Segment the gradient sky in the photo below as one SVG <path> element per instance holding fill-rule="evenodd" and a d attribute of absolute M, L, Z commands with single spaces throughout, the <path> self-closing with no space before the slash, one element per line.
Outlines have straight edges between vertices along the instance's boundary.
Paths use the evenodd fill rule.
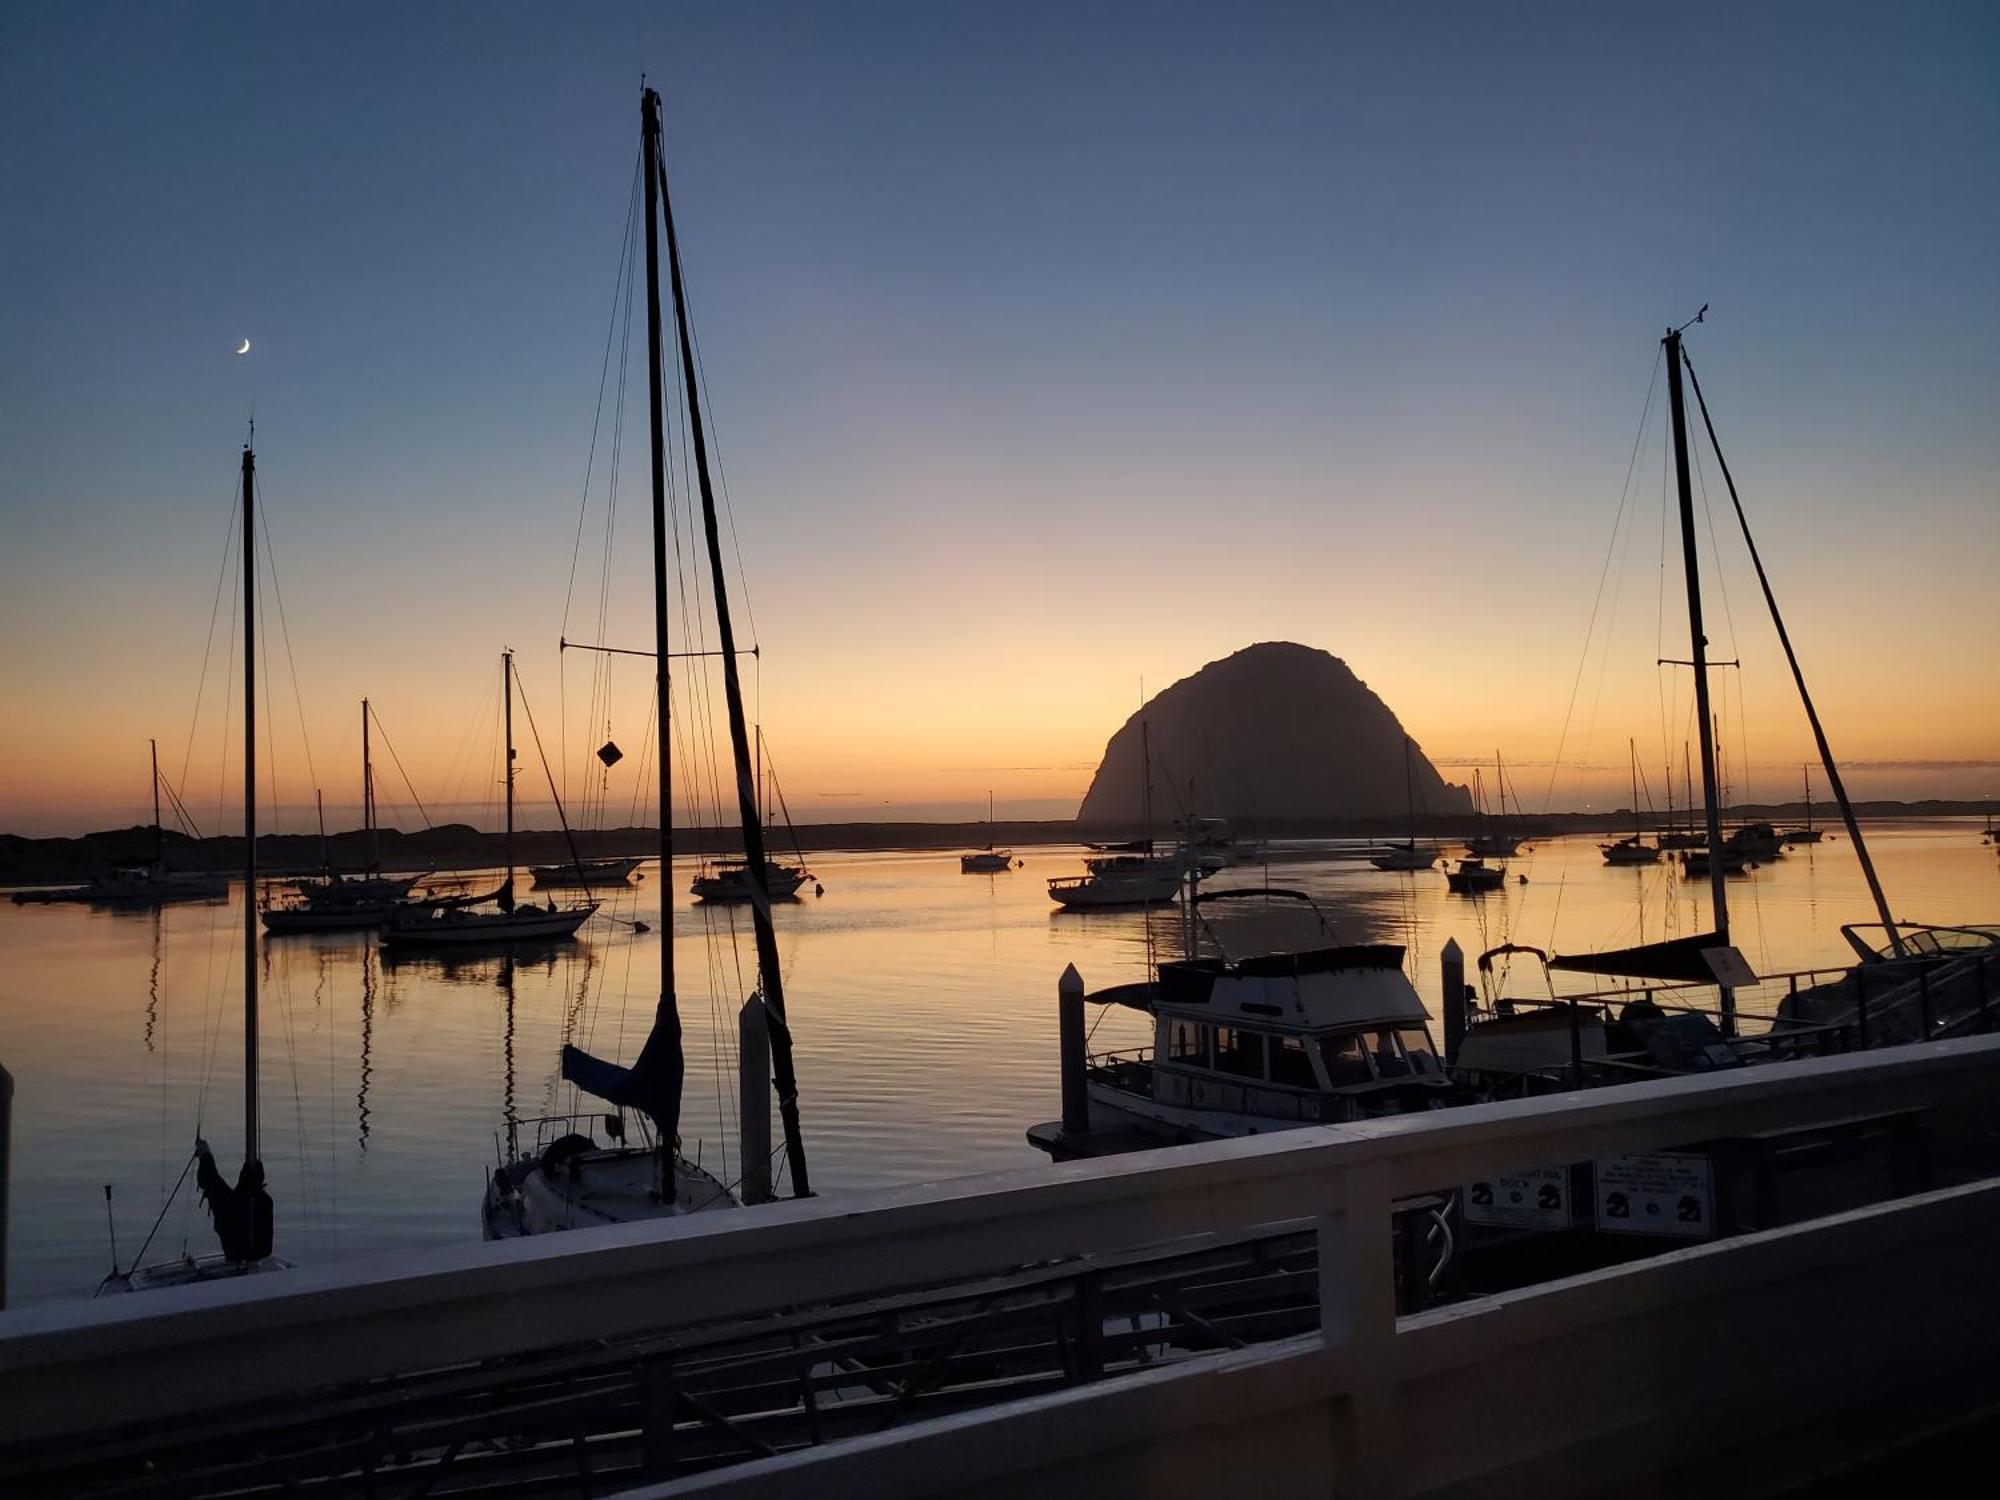
<path fill-rule="evenodd" d="M 761 710 L 795 815 L 972 815 L 993 788 L 1003 816 L 1065 816 L 1136 697 L 1256 639 L 1294 638 L 1343 656 L 1444 766 L 1501 748 L 1529 807 L 1623 800 L 1628 735 L 1658 777 L 1686 717 L 1652 660 L 1685 653 L 1676 558 L 1661 572 L 1661 392 L 1616 546 L 1612 530 L 1664 323 L 1714 308 L 1689 343 L 1835 743 L 1863 795 L 2000 791 L 2000 422 L 2000 15 L 1990 7 L 1417 5 L 1374 16 L 1275 5 L 106 6 L 15 3 L 0 11 L 0 641 L 0 829 L 67 833 L 139 817 L 149 734 L 179 775 L 247 412 L 255 405 L 263 486 L 315 764 L 337 821 L 352 821 L 355 700 L 369 693 L 426 799 L 478 803 L 497 648 L 514 644 L 545 729 L 562 716 L 556 648 L 635 148 L 639 72 L 663 89 L 677 214 L 763 662 Z M 1788 793 L 1810 743 L 1746 570 L 1725 532 L 1712 636 L 1732 656 L 1725 741 L 1753 796 Z M 629 448 L 607 634 L 646 644 L 642 467 Z M 280 794 L 291 827 L 310 796 L 288 677 L 277 703 Z M 212 685 L 189 783 L 215 819 L 222 721 Z M 643 677 L 622 667 L 612 730 L 629 748 L 644 736 Z M 573 662 L 568 738 L 587 741 Z"/>

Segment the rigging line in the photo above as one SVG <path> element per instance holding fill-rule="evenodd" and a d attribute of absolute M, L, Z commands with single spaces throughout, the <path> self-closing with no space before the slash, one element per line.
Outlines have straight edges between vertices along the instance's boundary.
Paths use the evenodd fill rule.
<path fill-rule="evenodd" d="M 259 659 L 260 684 L 265 694 L 264 723 L 272 728 L 264 737 L 269 783 L 268 811 L 270 818 L 269 835 L 281 835 L 280 818 L 281 800 L 278 781 L 276 756 L 277 722 L 272 700 L 272 677 L 269 659 L 269 635 L 267 629 L 258 635 L 254 643 Z M 265 605 L 264 577 L 261 568 L 256 575 L 257 595 L 260 616 L 268 620 L 269 612 Z"/>
<path fill-rule="evenodd" d="M 434 826 L 432 820 L 406 772 L 395 750 L 379 717 L 370 705 L 370 717 L 385 749 L 390 753 L 392 761 L 403 780 L 419 815 L 427 829 Z"/>
<path fill-rule="evenodd" d="M 269 525 L 270 506 L 267 487 L 259 477 L 259 488 L 265 503 L 257 508 L 257 518 L 263 534 L 265 566 L 270 575 L 272 595 L 276 602 L 288 667 L 294 692 L 295 708 L 301 733 L 301 742 L 308 769 L 309 784 L 316 788 L 320 785 L 312 755 L 293 649 L 288 626 L 281 584 L 276 566 L 276 552 Z"/>
<path fill-rule="evenodd" d="M 1834 758 L 1778 607 L 1731 473 L 1722 452 L 1697 379 L 1683 349 L 1683 357 L 1711 445 L 1714 450 L 1770 614 L 1791 671 L 1827 775 L 1878 912 L 1898 955 L 1904 951 L 1903 941 L 1894 920 Z"/>
<path fill-rule="evenodd" d="M 1550 809 L 1571 719 L 1588 657 L 1605 583 L 1616 548 L 1617 535 L 1623 518 L 1634 471 L 1657 388 L 1662 359 L 1661 354 L 1656 353 L 1640 422 L 1635 437 L 1614 523 L 1613 533 L 1603 563 L 1586 630 L 1586 637 L 1566 709 L 1544 801 L 1544 815 Z"/>
<path fill-rule="evenodd" d="M 612 341 L 619 324 L 620 294 L 628 285 L 628 267 L 632 258 L 633 224 L 636 217 L 642 172 L 641 158 L 635 154 L 632 185 L 628 195 L 627 215 L 620 241 L 620 257 L 614 279 L 614 286 L 588 452 L 563 614 L 563 626 L 566 634 L 588 503 L 588 497 L 602 417 Z"/>
<path fill-rule="evenodd" d="M 198 685 L 194 716 L 191 721 L 180 776 L 181 785 L 185 786 L 191 761 L 192 748 L 196 737 L 212 650 L 213 639 L 224 584 L 230 572 L 230 561 L 234 554 L 237 531 L 236 518 L 240 504 L 240 471 L 232 493 L 232 502 L 222 561 L 213 602 Z"/>
<path fill-rule="evenodd" d="M 552 797 L 555 803 L 555 810 L 562 824 L 566 842 L 573 862 L 581 866 L 581 860 L 553 774 L 547 761 L 524 686 L 521 682 L 517 665 L 514 670 L 514 683 L 530 728 Z"/>

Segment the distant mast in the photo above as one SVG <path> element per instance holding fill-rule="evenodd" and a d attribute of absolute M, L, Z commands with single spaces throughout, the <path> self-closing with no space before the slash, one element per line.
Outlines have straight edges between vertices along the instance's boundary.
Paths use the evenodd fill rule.
<path fill-rule="evenodd" d="M 149 742 L 152 772 L 153 825 L 155 849 L 155 879 L 164 879 L 166 874 L 166 841 L 162 822 L 159 790 L 160 784 L 157 757 L 157 740 L 152 738 Z"/>

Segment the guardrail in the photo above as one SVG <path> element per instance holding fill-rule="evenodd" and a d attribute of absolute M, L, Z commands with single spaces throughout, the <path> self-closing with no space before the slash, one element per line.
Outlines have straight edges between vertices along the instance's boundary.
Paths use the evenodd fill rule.
<path fill-rule="evenodd" d="M 1147 1451 L 1171 1469 L 1194 1421 L 1223 1455 L 1260 1431 L 1286 1455 L 1369 1490 L 1395 1487 L 1398 1450 L 1423 1434 L 1408 1382 L 1508 1401 L 1519 1340 L 1566 1327 L 1583 1351 L 1606 1319 L 1644 1315 L 1655 1332 L 1680 1320 L 1676 1288 L 1697 1284 L 1725 1300 L 1783 1283 L 1788 1263 L 1828 1265 L 1823 1292 L 1851 1291 L 1856 1273 L 1880 1274 L 1897 1235 L 1947 1246 L 1925 1264 L 1925 1299 L 1956 1296 L 1962 1281 L 1948 1251 L 1968 1223 L 1985 1227 L 1965 1243 L 1980 1251 L 2000 1219 L 2000 1190 L 1977 1184 L 1834 1220 L 1729 1240 L 1397 1323 L 1390 1218 L 1392 1200 L 1530 1165 L 1563 1163 L 1821 1123 L 1868 1110 L 1938 1109 L 1988 1096 L 2000 1071 L 2000 1038 L 1975 1038 L 1379 1120 L 688 1218 L 288 1272 L 278 1276 L 0 1313 L 0 1446 L 81 1442 L 134 1423 L 196 1424 L 254 1394 L 261 1405 L 425 1370 L 867 1296 L 1310 1217 L 1319 1243 L 1320 1331 L 1312 1340 L 1210 1357 L 1048 1398 L 1035 1442 L 997 1454 L 991 1442 L 1021 1415 L 1011 1406 L 915 1426 L 891 1437 L 748 1464 L 703 1482 L 752 1493 L 803 1463 L 828 1463 L 830 1476 L 876 1452 L 869 1491 L 920 1494 L 972 1482 L 983 1465 L 1016 1478 L 1039 1466 Z M 1991 1334 L 1997 1306 L 1981 1264 L 1976 1298 L 1914 1320 L 1894 1308 L 1932 1354 L 1968 1333 Z M 1716 1380 L 1756 1364 L 1718 1322 L 1714 1346 L 1682 1373 Z M 1222 1387 L 1231 1427 L 1186 1404 Z M 1851 1323 L 1885 1311 L 1857 1294 L 1853 1304 L 1826 1303 Z M 1191 1460 L 1160 1492 L 1185 1494 L 1203 1464 Z"/>

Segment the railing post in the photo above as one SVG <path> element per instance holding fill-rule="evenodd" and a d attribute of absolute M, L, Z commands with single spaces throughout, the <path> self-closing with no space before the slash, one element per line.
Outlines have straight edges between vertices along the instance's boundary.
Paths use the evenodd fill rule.
<path fill-rule="evenodd" d="M 1583 1086 L 1583 1065 L 1580 1008 L 1575 998 L 1567 1000 L 1570 1048 L 1570 1085 L 1573 1090 L 1580 1090 Z"/>
<path fill-rule="evenodd" d="M 1398 1420 L 1395 1384 L 1396 1293 L 1391 1202 L 1386 1172 L 1379 1165 L 1350 1168 L 1337 1180 L 1338 1198 L 1316 1220 L 1322 1340 L 1346 1374 L 1348 1397 L 1346 1456 L 1353 1472 L 1336 1476 L 1339 1493 L 1374 1496 L 1394 1494 L 1397 1488 Z"/>
<path fill-rule="evenodd" d="M 1058 982 L 1058 1016 L 1062 1133 L 1066 1137 L 1088 1135 L 1090 1127 L 1087 1078 L 1086 1031 L 1084 1021 L 1084 981 L 1073 964 L 1066 967 Z"/>
<path fill-rule="evenodd" d="M 11 1143 L 11 1110 L 14 1088 L 13 1079 L 4 1066 L 0 1066 L 0 1308 L 6 1307 L 6 1286 L 10 1147 Z"/>
<path fill-rule="evenodd" d="M 741 1181 L 740 1199 L 745 1205 L 769 1202 L 772 1196 L 770 1105 L 771 1094 L 768 1019 L 761 994 L 751 994 L 739 1012 L 739 1130 Z"/>
<path fill-rule="evenodd" d="M 1442 1021 L 1444 1037 L 1444 1061 L 1448 1067 L 1455 1065 L 1462 1042 L 1468 1028 L 1464 957 L 1461 949 L 1454 939 L 1448 938 L 1441 952 L 1442 1000 Z"/>
<path fill-rule="evenodd" d="M 1857 965 L 1854 971 L 1856 989 L 1858 1034 L 1861 1050 L 1865 1051 L 1870 1049 L 1870 1036 L 1866 974 L 1869 966 L 1865 963 Z"/>
<path fill-rule="evenodd" d="M 1918 971 L 1918 978 L 1921 1030 L 1918 1040 L 1929 1040 L 1932 1032 L 1932 1012 L 1931 993 L 1928 964 L 1923 964 Z"/>

